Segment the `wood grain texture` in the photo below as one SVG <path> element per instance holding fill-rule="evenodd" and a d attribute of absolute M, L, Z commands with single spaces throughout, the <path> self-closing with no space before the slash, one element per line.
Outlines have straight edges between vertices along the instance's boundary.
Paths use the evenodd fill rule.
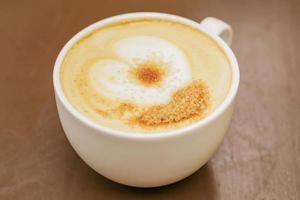
<path fill-rule="evenodd" d="M 300 39 L 300 0 L 251 1 L 231 0 L 225 1 L 217 0 L 205 1 L 189 0 L 183 1 L 177 0 L 169 1 L 153 0 L 149 1 L 139 0 L 125 0 L 63 1 L 59 0 L 47 1 L 30 0 L 24 1 L 16 1 L 1 0 L 0 5 L 0 59 L 1 63 L 0 84 L 0 199 L 31 199 L 132 199 L 171 199 L 248 200 L 252 199 L 279 200 L 300 200 Z M 233 120 L 224 142 L 215 156 L 202 168 L 185 180 L 169 186 L 150 189 L 139 189 L 122 186 L 112 182 L 99 175 L 87 166 L 75 153 L 65 137 L 59 122 L 54 100 L 52 84 L 52 70 L 55 59 L 59 51 L 69 38 L 86 26 L 107 16 L 134 11 L 160 11 L 184 16 L 199 21 L 207 16 L 215 16 L 228 22 L 232 25 L 235 32 L 232 49 L 236 54 L 240 65 L 241 75 L 240 88 Z"/>

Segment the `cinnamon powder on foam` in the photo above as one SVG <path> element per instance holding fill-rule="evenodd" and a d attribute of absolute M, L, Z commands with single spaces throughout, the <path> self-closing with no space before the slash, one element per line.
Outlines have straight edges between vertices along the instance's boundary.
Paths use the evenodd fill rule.
<path fill-rule="evenodd" d="M 155 106 L 150 107 L 143 112 L 138 116 L 133 118 L 132 123 L 134 123 L 144 127 L 156 127 L 175 124 L 185 121 L 198 119 L 208 110 L 209 104 L 209 92 L 207 86 L 203 82 L 199 81 L 193 81 L 192 83 L 174 93 L 171 100 L 168 104 Z"/>
<path fill-rule="evenodd" d="M 130 70 L 130 77 L 134 80 L 136 80 L 143 85 L 147 87 L 152 87 L 159 86 L 161 82 L 164 78 L 166 74 L 166 71 L 168 64 L 163 62 L 157 57 L 153 55 L 149 58 L 148 58 L 144 61 L 140 61 L 136 60 L 135 62 L 136 62 L 135 66 Z"/>

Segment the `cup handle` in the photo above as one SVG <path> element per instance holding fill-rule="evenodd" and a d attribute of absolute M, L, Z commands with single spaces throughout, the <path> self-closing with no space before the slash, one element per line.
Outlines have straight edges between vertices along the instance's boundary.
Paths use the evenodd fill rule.
<path fill-rule="evenodd" d="M 230 25 L 223 21 L 219 19 L 212 17 L 208 17 L 206 18 L 200 22 L 200 26 L 205 30 L 214 35 L 216 35 L 223 39 L 228 45 L 229 46 L 231 46 L 233 34 L 233 31 Z"/>

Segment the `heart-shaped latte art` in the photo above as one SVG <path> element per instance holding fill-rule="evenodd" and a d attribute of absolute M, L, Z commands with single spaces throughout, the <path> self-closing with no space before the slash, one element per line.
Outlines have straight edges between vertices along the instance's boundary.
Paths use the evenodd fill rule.
<path fill-rule="evenodd" d="M 91 85 L 98 93 L 110 99 L 115 99 L 145 106 L 149 105 L 162 104 L 169 102 L 174 92 L 192 81 L 191 74 L 188 61 L 184 53 L 174 44 L 162 38 L 150 36 L 132 36 L 118 41 L 113 45 L 113 51 L 117 54 L 117 59 L 101 59 L 94 63 L 90 68 L 89 77 Z"/>

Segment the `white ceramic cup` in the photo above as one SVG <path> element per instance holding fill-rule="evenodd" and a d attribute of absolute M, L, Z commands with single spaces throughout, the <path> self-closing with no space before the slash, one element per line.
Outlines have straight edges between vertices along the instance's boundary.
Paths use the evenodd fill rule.
<path fill-rule="evenodd" d="M 227 130 L 230 122 L 234 104 L 234 100 L 238 89 L 239 81 L 239 70 L 237 60 L 228 45 L 230 45 L 232 36 L 232 31 L 229 25 L 222 21 L 211 17 L 205 19 L 200 23 L 181 17 L 168 14 L 143 12 L 141 13 L 132 13 L 115 16 L 99 21 L 89 26 L 78 33 L 65 45 L 59 54 L 55 63 L 53 74 L 53 78 L 56 101 L 60 120 L 66 135 L 71 144 L 80 157 L 91 167 L 100 174 L 116 182 L 130 186 L 143 187 L 152 187 L 166 185 L 180 180 L 192 174 L 207 162 L 212 156 L 220 145 Z M 193 27 L 205 33 L 214 40 L 223 49 L 229 60 L 232 68 L 232 83 L 227 96 L 223 103 L 213 112 L 203 119 L 188 126 L 167 132 L 150 134 L 136 133 L 114 130 L 97 124 L 76 110 L 69 102 L 64 94 L 60 81 L 60 71 L 62 62 L 67 52 L 73 44 L 86 35 L 99 28 L 105 25 L 119 21 L 140 18 L 146 18 L 165 19 L 180 22 Z"/>

